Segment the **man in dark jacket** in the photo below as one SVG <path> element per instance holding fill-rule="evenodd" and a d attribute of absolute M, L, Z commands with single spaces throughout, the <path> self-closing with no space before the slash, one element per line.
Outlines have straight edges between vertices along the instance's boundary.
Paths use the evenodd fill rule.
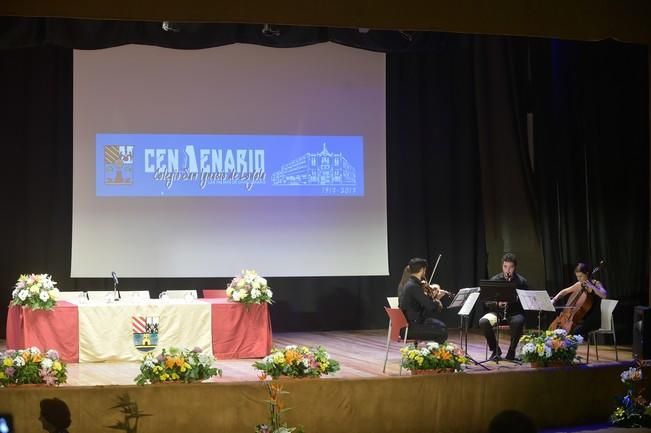
<path fill-rule="evenodd" d="M 435 341 L 442 344 L 447 338 L 447 328 L 445 324 L 436 317 L 441 308 L 441 303 L 437 298 L 438 296 L 435 289 L 432 297 L 426 295 L 422 286 L 427 267 L 427 261 L 419 258 L 412 258 L 407 266 L 408 271 L 410 275 L 404 284 L 404 286 L 400 288 L 399 305 L 403 311 L 409 323 L 408 338 L 426 341 Z M 401 335 L 404 335 L 404 331 L 401 331 Z"/>

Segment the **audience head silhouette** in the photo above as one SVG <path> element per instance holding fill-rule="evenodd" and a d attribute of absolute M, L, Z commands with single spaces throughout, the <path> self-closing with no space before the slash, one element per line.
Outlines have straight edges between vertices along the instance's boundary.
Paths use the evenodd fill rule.
<path fill-rule="evenodd" d="M 537 431 L 536 427 L 532 419 L 525 414 L 516 410 L 506 410 L 497 414 L 491 421 L 489 427 L 489 433 L 536 433 Z"/>
<path fill-rule="evenodd" d="M 57 398 L 53 398 L 49 399 L 43 399 L 40 403 L 40 414 L 39 419 L 41 422 L 44 430 L 50 433 L 66 433 L 71 423 L 71 415 L 67 404 L 63 401 Z"/>

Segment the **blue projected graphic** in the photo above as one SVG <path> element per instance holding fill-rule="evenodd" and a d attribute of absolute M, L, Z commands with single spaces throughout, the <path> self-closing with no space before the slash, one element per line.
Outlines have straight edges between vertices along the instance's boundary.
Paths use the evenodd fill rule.
<path fill-rule="evenodd" d="M 96 196 L 364 196 L 363 136 L 251 135 L 136 134 L 96 134 Z"/>

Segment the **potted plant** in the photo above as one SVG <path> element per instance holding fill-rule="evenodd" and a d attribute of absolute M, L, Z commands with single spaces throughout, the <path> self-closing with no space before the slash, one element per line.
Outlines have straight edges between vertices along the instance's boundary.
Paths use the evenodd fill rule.
<path fill-rule="evenodd" d="M 158 356 L 152 352 L 144 356 L 140 366 L 140 374 L 135 378 L 136 384 L 141 385 L 159 383 L 183 382 L 188 383 L 206 380 L 217 375 L 222 376 L 221 369 L 214 367 L 215 358 L 211 355 L 203 354 L 201 349 L 197 347 L 192 350 L 185 349 L 172 348 L 163 350 Z"/>
<path fill-rule="evenodd" d="M 49 350 L 43 353 L 36 347 L 20 350 L 7 350 L 0 353 L 0 385 L 4 386 L 9 385 L 38 384 L 42 384 L 50 386 L 57 386 L 67 382 L 67 366 L 60 358 L 57 350 Z"/>
<path fill-rule="evenodd" d="M 530 333 L 521 337 L 520 342 L 522 344 L 521 355 L 523 362 L 529 362 L 534 367 L 542 367 L 572 365 L 574 361 L 579 359 L 576 354 L 578 346 L 583 342 L 583 338 L 579 335 L 573 335 L 569 334 L 563 329 L 557 329 L 552 331 L 548 330 L 539 334 Z"/>
<path fill-rule="evenodd" d="M 262 372 L 263 377 L 268 375 L 275 379 L 282 376 L 298 378 L 309 377 L 317 378 L 323 375 L 331 374 L 336 372 L 340 369 L 340 365 L 336 360 L 332 359 L 326 350 L 321 346 L 314 348 L 310 348 L 303 346 L 290 345 L 283 348 L 276 348 L 272 349 L 271 354 L 261 360 L 254 363 L 253 367 Z"/>
<path fill-rule="evenodd" d="M 461 349 L 453 344 L 448 342 L 441 344 L 434 342 L 427 342 L 424 346 L 418 347 L 412 344 L 401 348 L 401 367 L 411 371 L 412 375 L 435 374 L 445 372 L 457 372 L 462 371 L 469 362 Z"/>

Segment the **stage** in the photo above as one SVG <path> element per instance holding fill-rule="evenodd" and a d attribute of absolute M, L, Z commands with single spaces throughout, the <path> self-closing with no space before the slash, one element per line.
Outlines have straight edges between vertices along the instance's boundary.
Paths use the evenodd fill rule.
<path fill-rule="evenodd" d="M 412 377 L 406 372 L 399 376 L 399 344 L 392 343 L 386 375 L 382 373 L 386 340 L 386 330 L 367 331 L 296 333 L 274 334 L 274 345 L 300 344 L 325 346 L 333 358 L 341 362 L 341 370 L 336 376 L 319 379 L 283 380 L 287 392 L 286 405 L 291 408 L 285 419 L 292 425 L 303 424 L 307 432 L 476 432 L 483 431 L 491 417 L 501 409 L 514 408 L 530 414 L 541 427 L 549 428 L 605 421 L 612 408 L 614 395 L 623 392 L 618 376 L 631 356 L 630 347 L 619 346 L 620 363 L 615 362 L 612 347 L 600 345 L 600 362 L 591 354 L 591 364 L 559 369 L 538 369 L 506 362 L 487 364 L 489 372 L 472 365 L 464 374 Z M 0 412 L 14 414 L 17 431 L 38 431 L 38 403 L 41 398 L 55 396 L 67 401 L 73 414 L 72 432 L 101 432 L 121 418 L 119 411 L 113 409 L 119 396 L 128 393 L 142 411 L 153 416 L 141 419 L 140 433 L 172 430 L 199 432 L 251 432 L 255 424 L 266 421 L 265 390 L 251 365 L 253 360 L 218 360 L 218 366 L 223 369 L 223 376 L 201 384 L 160 385 L 139 387 L 132 384 L 138 370 L 138 362 L 69 364 L 69 383 L 58 388 L 20 387 L 0 389 Z M 484 360 L 483 337 L 471 333 L 469 340 L 470 353 L 475 359 Z M 507 337 L 503 336 L 502 345 L 505 350 Z M 585 359 L 585 345 L 579 351 Z"/>

